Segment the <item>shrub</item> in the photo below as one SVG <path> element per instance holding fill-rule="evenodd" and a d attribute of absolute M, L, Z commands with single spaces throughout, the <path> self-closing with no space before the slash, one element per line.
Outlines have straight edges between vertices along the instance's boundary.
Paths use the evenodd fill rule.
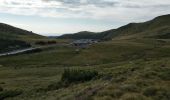
<path fill-rule="evenodd" d="M 36 42 L 35 43 L 35 44 L 40 45 L 49 45 L 56 44 L 56 41 L 38 41 Z"/>
<path fill-rule="evenodd" d="M 153 87 L 150 87 L 146 88 L 143 92 L 143 94 L 146 96 L 152 96 L 156 95 L 157 91 L 157 88 Z"/>
<path fill-rule="evenodd" d="M 170 79 L 170 70 L 168 69 L 164 69 L 166 70 L 161 70 L 161 73 L 160 71 L 158 75 L 162 80 L 169 81 Z"/>
<path fill-rule="evenodd" d="M 139 94 L 126 94 L 122 96 L 120 100 L 147 100 L 149 99 L 144 96 Z"/>
<path fill-rule="evenodd" d="M 23 41 L 12 39 L 5 39 L 4 37 L 4 39 L 0 37 L 0 42 L 1 40 L 0 45 L 0 53 L 2 53 L 14 50 L 19 49 L 31 47 L 31 45 L 30 44 Z"/>
<path fill-rule="evenodd" d="M 118 89 L 115 89 L 112 94 L 112 97 L 118 98 L 122 96 L 124 93 L 124 92 Z"/>
<path fill-rule="evenodd" d="M 0 87 L 0 92 L 4 90 L 2 89 L 4 88 Z"/>
<path fill-rule="evenodd" d="M 156 96 L 152 98 L 155 100 L 170 100 L 170 90 L 168 89 L 160 89 L 159 91 L 158 89 Z"/>
<path fill-rule="evenodd" d="M 13 97 L 14 97 L 19 95 L 23 92 L 19 90 L 12 90 L 8 91 L 7 90 L 0 92 L 0 100 L 2 100 L 6 98 Z"/>
<path fill-rule="evenodd" d="M 145 89 L 143 93 L 145 96 L 152 97 L 153 99 L 154 100 L 170 100 L 170 90 L 167 88 L 162 88 L 158 87 L 160 88 L 156 87 L 149 87 Z"/>
<path fill-rule="evenodd" d="M 34 43 L 37 45 L 44 45 L 48 44 L 44 41 L 38 41 Z"/>
<path fill-rule="evenodd" d="M 139 90 L 139 89 L 136 85 L 132 84 L 126 84 L 124 85 L 123 85 L 119 88 L 123 91 L 130 92 L 138 92 Z"/>
<path fill-rule="evenodd" d="M 96 71 L 91 71 L 87 70 L 89 71 L 83 70 L 73 70 L 68 69 L 64 70 L 64 73 L 62 75 L 62 81 L 69 82 L 70 83 L 77 82 L 81 82 L 88 81 L 92 79 L 98 75 L 98 72 Z"/>
<path fill-rule="evenodd" d="M 56 41 L 49 41 L 46 43 L 51 44 L 56 44 Z"/>
<path fill-rule="evenodd" d="M 149 78 L 147 79 L 153 78 L 157 78 L 157 76 L 158 72 L 154 71 L 145 71 L 142 76 L 145 78 Z"/>
<path fill-rule="evenodd" d="M 60 81 L 56 83 L 51 83 L 53 84 L 47 85 L 49 86 L 45 88 L 41 88 L 37 90 L 38 92 L 43 91 L 47 91 L 56 90 L 58 89 L 67 87 L 72 83 L 82 82 L 91 80 L 92 79 L 98 75 L 98 72 L 94 71 L 77 70 L 74 70 L 66 69 L 62 75 L 62 77 Z"/>
<path fill-rule="evenodd" d="M 47 90 L 56 90 L 62 88 L 70 86 L 69 85 L 69 84 L 61 81 L 60 82 L 51 84 L 47 87 Z"/>
<path fill-rule="evenodd" d="M 113 98 L 117 98 L 121 97 L 124 93 L 124 92 L 118 89 L 114 89 L 112 90 L 106 89 L 108 90 L 102 90 L 97 93 L 98 96 L 109 96 Z"/>

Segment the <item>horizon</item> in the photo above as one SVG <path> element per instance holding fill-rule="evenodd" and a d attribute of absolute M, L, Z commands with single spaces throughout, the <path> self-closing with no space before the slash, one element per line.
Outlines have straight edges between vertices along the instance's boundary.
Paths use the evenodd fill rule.
<path fill-rule="evenodd" d="M 30 1 L 24 0 L 0 0 L 0 16 L 1 22 L 20 28 L 30 31 L 32 31 L 38 34 L 48 36 L 58 36 L 63 34 L 76 33 L 82 31 L 100 32 L 120 27 L 129 23 L 136 22 L 136 23 L 140 22 L 144 22 L 152 19 L 158 16 L 170 14 L 170 0 L 156 0 L 158 1 L 151 0 L 149 1 L 145 0 L 141 1 L 129 0 L 97 0 L 99 1 L 93 0 L 28 0 Z"/>

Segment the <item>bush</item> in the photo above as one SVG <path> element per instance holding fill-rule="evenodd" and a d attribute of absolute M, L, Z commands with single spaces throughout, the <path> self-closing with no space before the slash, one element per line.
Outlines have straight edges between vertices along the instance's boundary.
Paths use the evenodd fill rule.
<path fill-rule="evenodd" d="M 40 45 L 49 45 L 56 44 L 56 41 L 38 41 L 36 42 L 35 43 L 35 44 Z"/>
<path fill-rule="evenodd" d="M 70 86 L 69 85 L 69 84 L 61 81 L 57 83 L 50 84 L 47 88 L 48 92 L 50 90 L 56 90 L 62 88 Z"/>
<path fill-rule="evenodd" d="M 45 88 L 41 88 L 37 90 L 38 92 L 43 91 L 47 91 L 56 90 L 61 88 L 65 88 L 67 87 L 72 83 L 82 82 L 91 80 L 92 79 L 98 75 L 98 72 L 94 71 L 77 70 L 74 70 L 66 69 L 62 75 L 62 77 L 60 81 L 56 83 L 51 83 L 53 84 L 47 85 L 49 86 Z"/>
<path fill-rule="evenodd" d="M 150 87 L 146 88 L 143 92 L 143 94 L 146 96 L 152 96 L 156 95 L 157 91 L 157 88 L 153 87 Z"/>
<path fill-rule="evenodd" d="M 0 53 L 2 53 L 14 50 L 19 49 L 31 47 L 31 45 L 30 44 L 23 41 L 12 39 L 4 39 L 0 37 L 0 42 L 1 40 L 0 45 Z"/>
<path fill-rule="evenodd" d="M 125 84 L 120 87 L 120 88 L 122 91 L 131 92 L 138 92 L 139 90 L 139 89 L 136 85 L 132 84 Z"/>
<path fill-rule="evenodd" d="M 0 87 L 0 92 L 4 90 L 2 89 L 4 88 Z"/>
<path fill-rule="evenodd" d="M 161 73 L 160 71 L 158 75 L 162 80 L 169 81 L 170 79 L 170 69 L 164 69 L 166 70 L 161 70 Z"/>
<path fill-rule="evenodd" d="M 47 43 L 43 41 L 38 41 L 36 42 L 35 43 L 35 44 L 40 45 L 47 45 Z"/>
<path fill-rule="evenodd" d="M 46 43 L 51 44 L 56 44 L 56 41 L 49 41 Z"/>
<path fill-rule="evenodd" d="M 121 97 L 124 93 L 124 92 L 118 89 L 106 89 L 99 91 L 97 94 L 97 95 L 102 97 L 105 96 L 111 96 L 113 98 L 117 98 Z"/>
<path fill-rule="evenodd" d="M 145 96 L 152 97 L 153 99 L 154 100 L 170 100 L 170 90 L 168 88 L 164 88 L 158 87 L 160 88 L 156 87 L 149 87 L 145 89 L 143 93 Z"/>
<path fill-rule="evenodd" d="M 168 89 L 159 89 L 161 90 L 157 91 L 157 93 L 155 97 L 152 99 L 157 100 L 170 100 L 170 90 Z"/>
<path fill-rule="evenodd" d="M 92 71 L 78 70 L 73 70 L 68 69 L 64 70 L 64 73 L 62 75 L 62 81 L 65 81 L 70 83 L 77 82 L 81 82 L 88 81 L 92 79 L 98 75 L 98 72 L 96 71 Z"/>
<path fill-rule="evenodd" d="M 19 90 L 12 90 L 8 91 L 7 90 L 0 92 L 0 100 L 2 100 L 6 98 L 13 97 L 14 97 L 19 95 L 23 92 Z"/>
<path fill-rule="evenodd" d="M 120 100 L 147 100 L 149 99 L 144 96 L 139 94 L 126 94 L 122 96 Z"/>

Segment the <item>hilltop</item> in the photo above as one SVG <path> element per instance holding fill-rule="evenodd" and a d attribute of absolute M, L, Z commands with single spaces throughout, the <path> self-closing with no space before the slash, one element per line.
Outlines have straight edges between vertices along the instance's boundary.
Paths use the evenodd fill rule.
<path fill-rule="evenodd" d="M 61 36 L 58 37 L 58 39 L 100 39 L 104 37 L 106 35 L 104 34 L 100 34 L 95 32 L 83 31 L 81 32 L 80 32 L 72 34 L 65 34 Z"/>
<path fill-rule="evenodd" d="M 15 39 L 13 38 L 18 39 L 24 38 L 25 41 L 25 37 L 29 38 L 27 37 L 32 38 L 42 38 L 43 36 L 37 34 L 32 32 L 33 31 L 29 31 L 15 27 L 7 24 L 1 23 L 0 24 L 0 32 L 1 38 L 8 38 L 13 39 L 11 38 Z"/>
<path fill-rule="evenodd" d="M 84 39 L 88 38 L 93 39 L 108 39 L 119 38 L 123 39 L 136 38 L 170 38 L 170 34 L 169 36 L 170 30 L 170 14 L 166 15 L 165 15 L 157 17 L 152 20 L 146 22 L 140 23 L 131 23 L 121 27 L 117 29 L 113 29 L 106 31 L 97 33 L 91 32 L 81 32 L 73 34 L 69 34 L 58 37 L 58 38 L 67 39 Z"/>
<path fill-rule="evenodd" d="M 162 15 L 164 16 L 160 16 L 153 19 L 153 20 L 141 23 L 131 23 L 127 25 L 121 27 L 117 29 L 104 32 L 101 33 L 106 33 L 107 35 L 107 36 L 103 38 L 152 38 L 150 37 L 154 38 L 158 38 L 160 37 L 164 38 L 161 36 L 168 35 L 170 32 L 170 15 Z"/>

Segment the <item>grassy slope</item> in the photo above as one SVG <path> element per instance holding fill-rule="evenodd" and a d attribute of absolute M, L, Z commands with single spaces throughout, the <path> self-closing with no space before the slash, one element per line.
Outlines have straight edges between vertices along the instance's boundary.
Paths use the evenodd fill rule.
<path fill-rule="evenodd" d="M 121 27 L 117 29 L 114 29 L 98 33 L 88 32 L 80 32 L 80 33 L 64 35 L 58 38 L 69 39 L 82 39 L 87 38 L 98 39 L 102 39 L 106 40 L 114 38 L 121 38 L 125 39 L 134 38 L 141 38 L 145 37 L 154 38 L 170 38 L 166 36 L 168 35 L 169 37 L 170 29 L 170 15 L 165 15 L 157 17 L 156 18 L 150 21 L 145 22 L 141 23 L 131 23 L 127 25 Z"/>
<path fill-rule="evenodd" d="M 139 98 L 142 100 L 169 100 L 170 88 L 169 90 L 170 76 L 170 60 L 170 42 L 161 41 L 155 40 L 142 40 L 126 40 L 118 41 L 116 40 L 90 46 L 88 49 L 84 49 L 77 53 L 75 52 L 75 48 L 69 47 L 54 47 L 47 49 L 42 52 L 33 54 L 26 54 L 9 57 L 4 57 L 0 58 L 0 65 L 1 63 L 0 72 L 0 86 L 1 86 L 8 90 L 19 89 L 23 91 L 23 94 L 20 95 L 13 98 L 8 98 L 7 100 L 44 100 L 75 100 L 73 99 L 81 100 L 111 100 L 115 99 L 122 100 L 129 100 L 129 98 L 135 98 L 132 100 L 139 100 Z M 102 75 L 99 79 L 77 84 L 73 84 L 66 88 L 62 88 L 58 90 L 44 91 L 36 91 L 40 88 L 44 88 L 51 84 L 59 81 L 61 77 L 63 70 L 68 67 L 74 69 L 93 69 L 98 71 Z"/>
<path fill-rule="evenodd" d="M 58 37 L 58 39 L 103 39 L 101 38 L 105 37 L 106 34 L 100 34 L 92 32 L 84 31 L 81 32 L 73 34 L 66 34 Z"/>
<path fill-rule="evenodd" d="M 0 23 L 0 43 L 1 41 L 0 46 L 0 52 L 4 52 L 12 50 L 21 48 L 30 47 L 30 45 L 28 45 L 30 42 L 36 39 L 43 39 L 44 37 L 28 31 L 17 28 L 6 24 Z"/>
<path fill-rule="evenodd" d="M 0 57 L 0 87 L 2 87 L 6 90 L 20 90 L 24 92 L 21 95 L 9 98 L 7 100 L 62 100 L 169 100 L 170 98 L 170 43 L 169 39 L 154 39 L 162 36 L 161 33 L 165 37 L 169 31 L 169 16 L 163 16 L 161 21 L 159 17 L 149 22 L 138 24 L 130 24 L 117 30 L 107 31 L 110 35 L 114 37 L 113 33 L 116 35 L 119 31 L 121 35 L 117 36 L 122 40 L 116 39 L 118 40 L 109 41 L 89 46 L 89 48 L 80 50 L 79 52 L 75 52 L 76 48 L 64 46 L 49 47 L 38 53 L 17 55 L 13 56 L 5 57 Z M 90 70 L 94 70 L 99 71 L 100 77 L 96 79 L 82 83 L 74 83 L 67 87 L 54 90 L 43 90 L 52 84 L 56 84 L 60 79 L 63 72 L 65 68 L 75 69 Z M 142 38 L 140 37 L 153 37 L 155 38 Z M 140 38 L 132 39 L 136 36 Z M 0 95 L 1 97 L 1 90 Z"/>
<path fill-rule="evenodd" d="M 157 17 L 154 19 L 153 20 L 142 23 L 131 23 L 127 25 L 121 27 L 116 30 L 111 30 L 111 31 L 105 38 L 115 37 L 118 38 L 116 37 L 123 38 L 135 38 L 152 37 L 157 37 L 158 35 L 161 36 L 167 34 L 169 34 L 170 30 L 170 15 L 163 15 L 165 16 L 161 16 Z"/>

